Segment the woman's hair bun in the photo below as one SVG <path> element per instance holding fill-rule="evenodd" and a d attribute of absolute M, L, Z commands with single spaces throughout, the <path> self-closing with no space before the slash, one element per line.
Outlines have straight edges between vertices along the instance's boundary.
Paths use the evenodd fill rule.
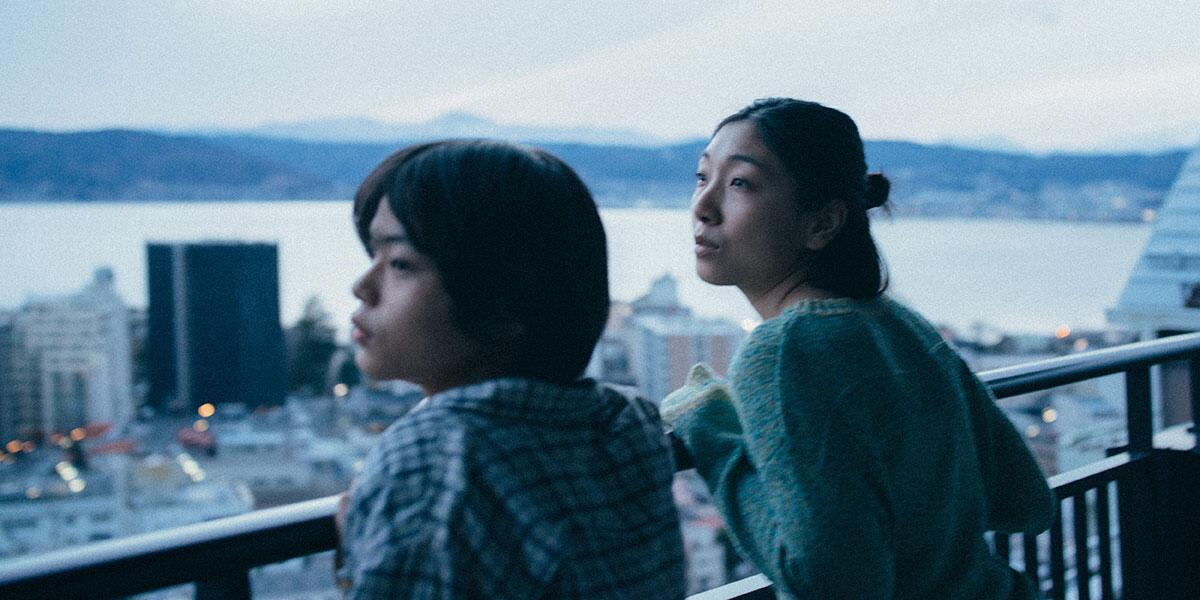
<path fill-rule="evenodd" d="M 869 173 L 866 178 L 866 182 L 864 198 L 865 208 L 870 209 L 879 207 L 887 204 L 891 185 L 889 180 L 881 173 Z"/>

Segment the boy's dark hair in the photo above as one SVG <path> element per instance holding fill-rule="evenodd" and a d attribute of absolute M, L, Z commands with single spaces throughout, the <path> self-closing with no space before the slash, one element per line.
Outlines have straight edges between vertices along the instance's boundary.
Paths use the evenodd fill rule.
<path fill-rule="evenodd" d="M 369 244 L 369 226 L 384 197 L 415 249 L 433 260 L 452 303 L 451 314 L 465 334 L 485 344 L 510 343 L 506 374 L 565 384 L 580 378 L 605 325 L 609 309 L 606 238 L 594 200 L 583 182 L 569 166 L 546 151 L 487 140 L 450 140 L 409 146 L 389 155 L 363 182 L 355 195 L 354 218 L 357 232 L 364 245 Z"/>
<path fill-rule="evenodd" d="M 888 284 L 885 266 L 870 231 L 866 210 L 887 204 L 891 183 L 880 173 L 867 174 L 863 143 L 854 121 L 844 113 L 817 103 L 787 98 L 766 98 L 757 100 L 721 121 L 716 132 L 731 122 L 752 121 L 765 145 L 783 164 L 804 192 L 797 202 L 806 210 L 818 209 L 833 201 L 845 202 L 848 214 L 842 228 L 826 247 L 816 254 L 810 277 L 812 285 L 840 296 L 871 299 L 885 291 Z"/>

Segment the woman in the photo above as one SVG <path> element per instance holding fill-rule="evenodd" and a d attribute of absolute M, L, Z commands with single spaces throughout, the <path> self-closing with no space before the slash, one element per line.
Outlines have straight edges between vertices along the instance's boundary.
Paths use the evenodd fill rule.
<path fill-rule="evenodd" d="M 709 284 L 737 286 L 764 320 L 741 345 L 724 382 L 701 365 L 694 368 L 687 386 L 664 399 L 663 411 L 713 492 L 737 546 L 772 581 L 783 598 L 1029 598 L 1037 595 L 1026 580 L 990 554 L 982 535 L 989 530 L 1035 533 L 1047 529 L 1054 512 L 1053 497 L 1033 458 L 988 391 L 956 353 L 923 318 L 885 295 L 886 279 L 865 212 L 886 202 L 890 183 L 880 174 L 867 175 L 861 138 L 853 121 L 842 112 L 810 102 L 776 98 L 758 101 L 721 121 L 700 159 L 692 205 L 697 273 Z"/>

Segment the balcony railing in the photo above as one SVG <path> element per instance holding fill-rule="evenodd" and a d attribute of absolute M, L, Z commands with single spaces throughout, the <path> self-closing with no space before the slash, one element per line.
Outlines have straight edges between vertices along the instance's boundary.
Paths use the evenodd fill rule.
<path fill-rule="evenodd" d="M 1184 360 L 1190 368 L 1190 397 L 1193 419 L 1200 413 L 1200 334 L 1188 334 L 1052 359 L 979 374 L 999 399 L 1118 373 L 1125 374 L 1127 446 L 1112 450 L 1112 455 L 1091 465 L 1049 478 L 1061 508 L 1050 531 L 1039 535 L 999 535 L 992 539 L 994 552 L 1031 577 L 1049 598 L 1200 598 L 1200 453 L 1154 448 L 1151 397 L 1151 366 Z M 124 596 L 187 583 L 194 583 L 196 598 L 250 598 L 250 569 L 334 549 L 337 543 L 333 519 L 338 498 L 329 497 L 215 521 L 108 541 L 0 563 L 0 598 L 90 598 Z M 704 592 L 704 599 L 772 598 L 769 581 L 757 576 Z M 681 468 L 687 468 L 687 457 L 680 453 Z"/>

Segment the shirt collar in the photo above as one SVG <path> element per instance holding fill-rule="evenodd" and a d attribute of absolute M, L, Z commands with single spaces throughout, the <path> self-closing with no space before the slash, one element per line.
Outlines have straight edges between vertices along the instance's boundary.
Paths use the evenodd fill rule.
<path fill-rule="evenodd" d="M 583 379 L 569 386 L 522 378 L 507 377 L 484 381 L 443 391 L 424 399 L 413 411 L 437 408 L 447 408 L 479 412 L 506 418 L 539 421 L 569 421 L 578 422 L 593 421 L 609 402 L 604 402 L 605 397 L 616 392 L 590 379 Z"/>

